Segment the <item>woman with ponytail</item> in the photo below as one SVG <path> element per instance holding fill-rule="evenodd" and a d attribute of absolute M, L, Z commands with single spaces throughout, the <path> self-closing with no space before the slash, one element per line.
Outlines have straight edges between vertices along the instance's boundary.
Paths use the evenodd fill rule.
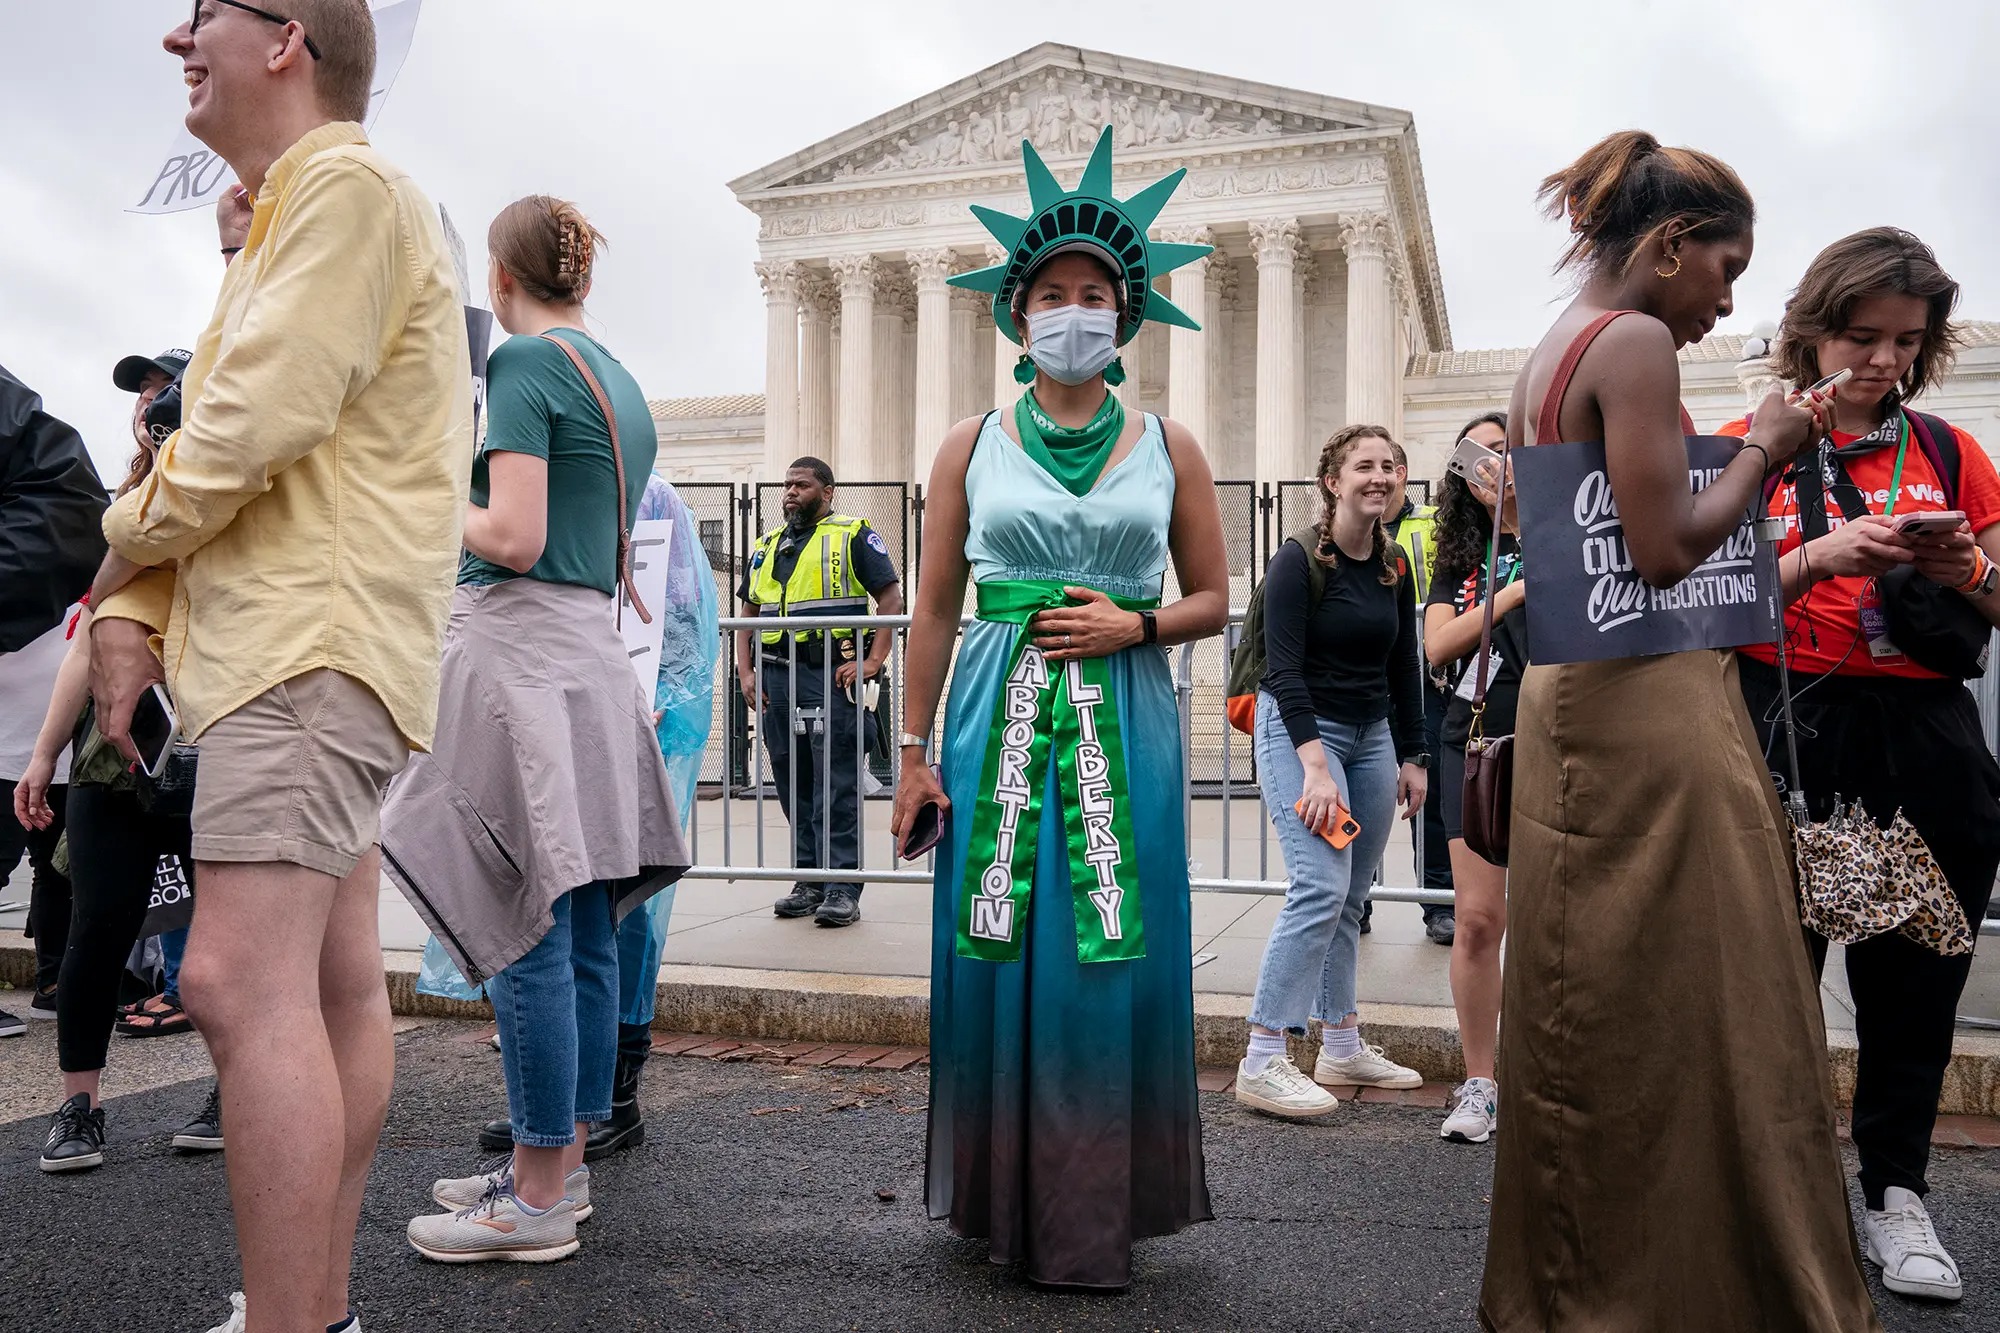
<path fill-rule="evenodd" d="M 1315 551 L 1288 540 L 1270 562 L 1263 591 L 1266 676 L 1255 707 L 1254 744 L 1263 797 L 1284 854 L 1291 883 L 1266 948 L 1250 1013 L 1249 1048 L 1235 1079 L 1239 1102 L 1288 1119 L 1324 1115 L 1339 1104 L 1323 1085 L 1410 1088 L 1423 1080 L 1360 1040 L 1356 999 L 1359 928 L 1373 870 L 1380 861 L 1397 809 L 1411 819 L 1425 806 L 1429 757 L 1424 751 L 1422 682 L 1418 662 L 1414 583 L 1403 551 L 1390 541 L 1384 522 L 1400 481 L 1394 443 L 1382 427 L 1356 424 L 1334 435 L 1321 454 L 1317 481 L 1324 510 Z M 1288 1034 L 1305 1035 L 1312 1015 L 1322 1024 L 1320 1053 L 1310 1080 L 1287 1055 Z"/>
<path fill-rule="evenodd" d="M 632 594 L 626 547 L 656 456 L 656 437 L 644 394 L 629 372 L 582 325 L 602 237 L 571 202 L 533 195 L 504 208 L 488 231 L 490 297 L 497 321 L 512 335 L 488 360 L 489 429 L 474 463 L 460 571 L 444 648 L 435 752 L 417 755 L 392 788 L 383 815 L 384 867 L 469 979 L 485 981 L 498 1024 L 513 1146 L 511 1155 L 472 1177 L 436 1180 L 430 1197 L 446 1211 L 413 1219 L 407 1237 L 421 1255 L 446 1262 L 559 1260 L 577 1249 L 576 1223 L 592 1215 L 585 1141 L 613 1112 L 619 1009 L 618 920 L 675 880 L 689 864 L 653 722 L 652 695 L 635 678 L 614 616 L 651 615 Z"/>
<path fill-rule="evenodd" d="M 1517 709 L 1497 1155 L 1480 1320 L 1486 1330 L 1687 1329 L 1832 1333 L 1879 1328 L 1859 1268 L 1835 1136 L 1833 1098 L 1818 989 L 1803 952 L 1784 823 L 1743 703 L 1732 650 L 1696 650 L 1655 656 L 1526 668 Z M 1652 588 L 1675 586 L 1724 541 L 1759 495 L 1765 477 L 1826 428 L 1825 403 L 1767 396 L 1739 455 L 1704 490 L 1690 496 L 1676 353 L 1732 311 L 1731 286 L 1751 259 L 1754 205 L 1736 173 L 1713 157 L 1631 131 L 1611 136 L 1543 183 L 1543 199 L 1573 234 L 1562 264 L 1580 269 L 1581 288 L 1522 370 L 1508 415 L 1511 447 L 1601 440 L 1632 566 Z"/>

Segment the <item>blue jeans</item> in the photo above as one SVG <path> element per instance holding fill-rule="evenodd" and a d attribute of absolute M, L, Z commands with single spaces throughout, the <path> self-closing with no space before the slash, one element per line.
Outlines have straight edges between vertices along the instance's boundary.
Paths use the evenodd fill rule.
<path fill-rule="evenodd" d="M 164 932 L 159 936 L 163 967 L 163 993 L 171 999 L 179 999 L 178 980 L 188 935 L 188 929 L 184 927 L 176 930 Z"/>
<path fill-rule="evenodd" d="M 1337 850 L 1305 826 L 1294 809 L 1304 790 L 1304 766 L 1283 725 L 1275 698 L 1262 692 L 1257 699 L 1254 745 L 1263 797 L 1290 874 L 1290 886 L 1265 950 L 1249 1022 L 1279 1032 L 1305 1032 L 1309 1016 L 1332 1026 L 1355 1012 L 1359 925 L 1369 889 L 1369 873 L 1380 861 L 1393 824 L 1399 767 L 1387 720 L 1356 726 L 1318 718 L 1320 737 L 1331 774 L 1361 831 L 1346 849 Z"/>
<path fill-rule="evenodd" d="M 498 1025 L 514 1142 L 535 1147 L 563 1147 L 575 1141 L 575 1122 L 595 1123 L 610 1119 L 616 1052 L 619 990 L 619 957 L 610 891 L 601 881 L 571 891 L 554 904 L 552 928 L 528 954 L 488 980 L 487 987 Z"/>

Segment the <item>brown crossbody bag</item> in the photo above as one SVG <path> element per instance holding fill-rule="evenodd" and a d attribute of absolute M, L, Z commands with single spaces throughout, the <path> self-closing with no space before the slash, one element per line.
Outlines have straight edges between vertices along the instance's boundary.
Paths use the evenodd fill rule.
<path fill-rule="evenodd" d="M 1469 850 L 1494 865 L 1504 867 L 1508 860 L 1514 735 L 1486 736 L 1482 727 L 1489 681 L 1497 578 L 1498 531 L 1505 506 L 1512 468 L 1502 464 L 1494 515 L 1495 538 L 1489 542 L 1481 639 L 1477 657 L 1475 690 L 1472 697 L 1470 732 L 1466 743 L 1462 795 L 1463 836 Z"/>
<path fill-rule="evenodd" d="M 574 366 L 595 398 L 605 420 L 611 444 L 617 492 L 617 561 L 618 581 L 643 623 L 650 624 L 653 617 L 641 600 L 632 572 L 630 558 L 631 536 L 627 518 L 627 492 L 618 428 L 613 408 L 605 392 L 578 350 L 567 341 L 546 331 L 541 337 L 562 349 Z M 622 602 L 615 613 L 615 621 L 622 629 Z"/>

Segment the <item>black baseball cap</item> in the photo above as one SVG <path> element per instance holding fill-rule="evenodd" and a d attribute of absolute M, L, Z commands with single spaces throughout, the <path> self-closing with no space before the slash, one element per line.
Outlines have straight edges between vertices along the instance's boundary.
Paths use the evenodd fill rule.
<path fill-rule="evenodd" d="M 146 375 L 153 370 L 160 370 L 176 381 L 180 378 L 191 360 L 191 352 L 174 347 L 151 358 L 140 355 L 127 356 L 116 364 L 113 375 L 114 385 L 123 392 L 138 393 Z"/>

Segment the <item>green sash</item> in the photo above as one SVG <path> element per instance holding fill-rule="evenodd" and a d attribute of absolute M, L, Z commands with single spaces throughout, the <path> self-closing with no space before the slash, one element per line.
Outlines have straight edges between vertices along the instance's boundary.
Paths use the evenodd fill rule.
<path fill-rule="evenodd" d="M 1126 961 L 1145 957 L 1127 766 L 1107 659 L 1069 661 L 1054 676 L 1026 625 L 1034 613 L 1071 604 L 1060 581 L 1000 580 L 977 584 L 977 618 L 1021 627 L 1009 657 L 972 811 L 973 821 L 958 903 L 957 952 L 965 957 L 1005 963 L 1020 960 L 1034 878 L 1042 799 L 1052 756 L 1057 768 L 1081 963 Z M 1127 610 L 1152 609 L 1159 600 L 1112 597 L 1114 603 Z"/>

